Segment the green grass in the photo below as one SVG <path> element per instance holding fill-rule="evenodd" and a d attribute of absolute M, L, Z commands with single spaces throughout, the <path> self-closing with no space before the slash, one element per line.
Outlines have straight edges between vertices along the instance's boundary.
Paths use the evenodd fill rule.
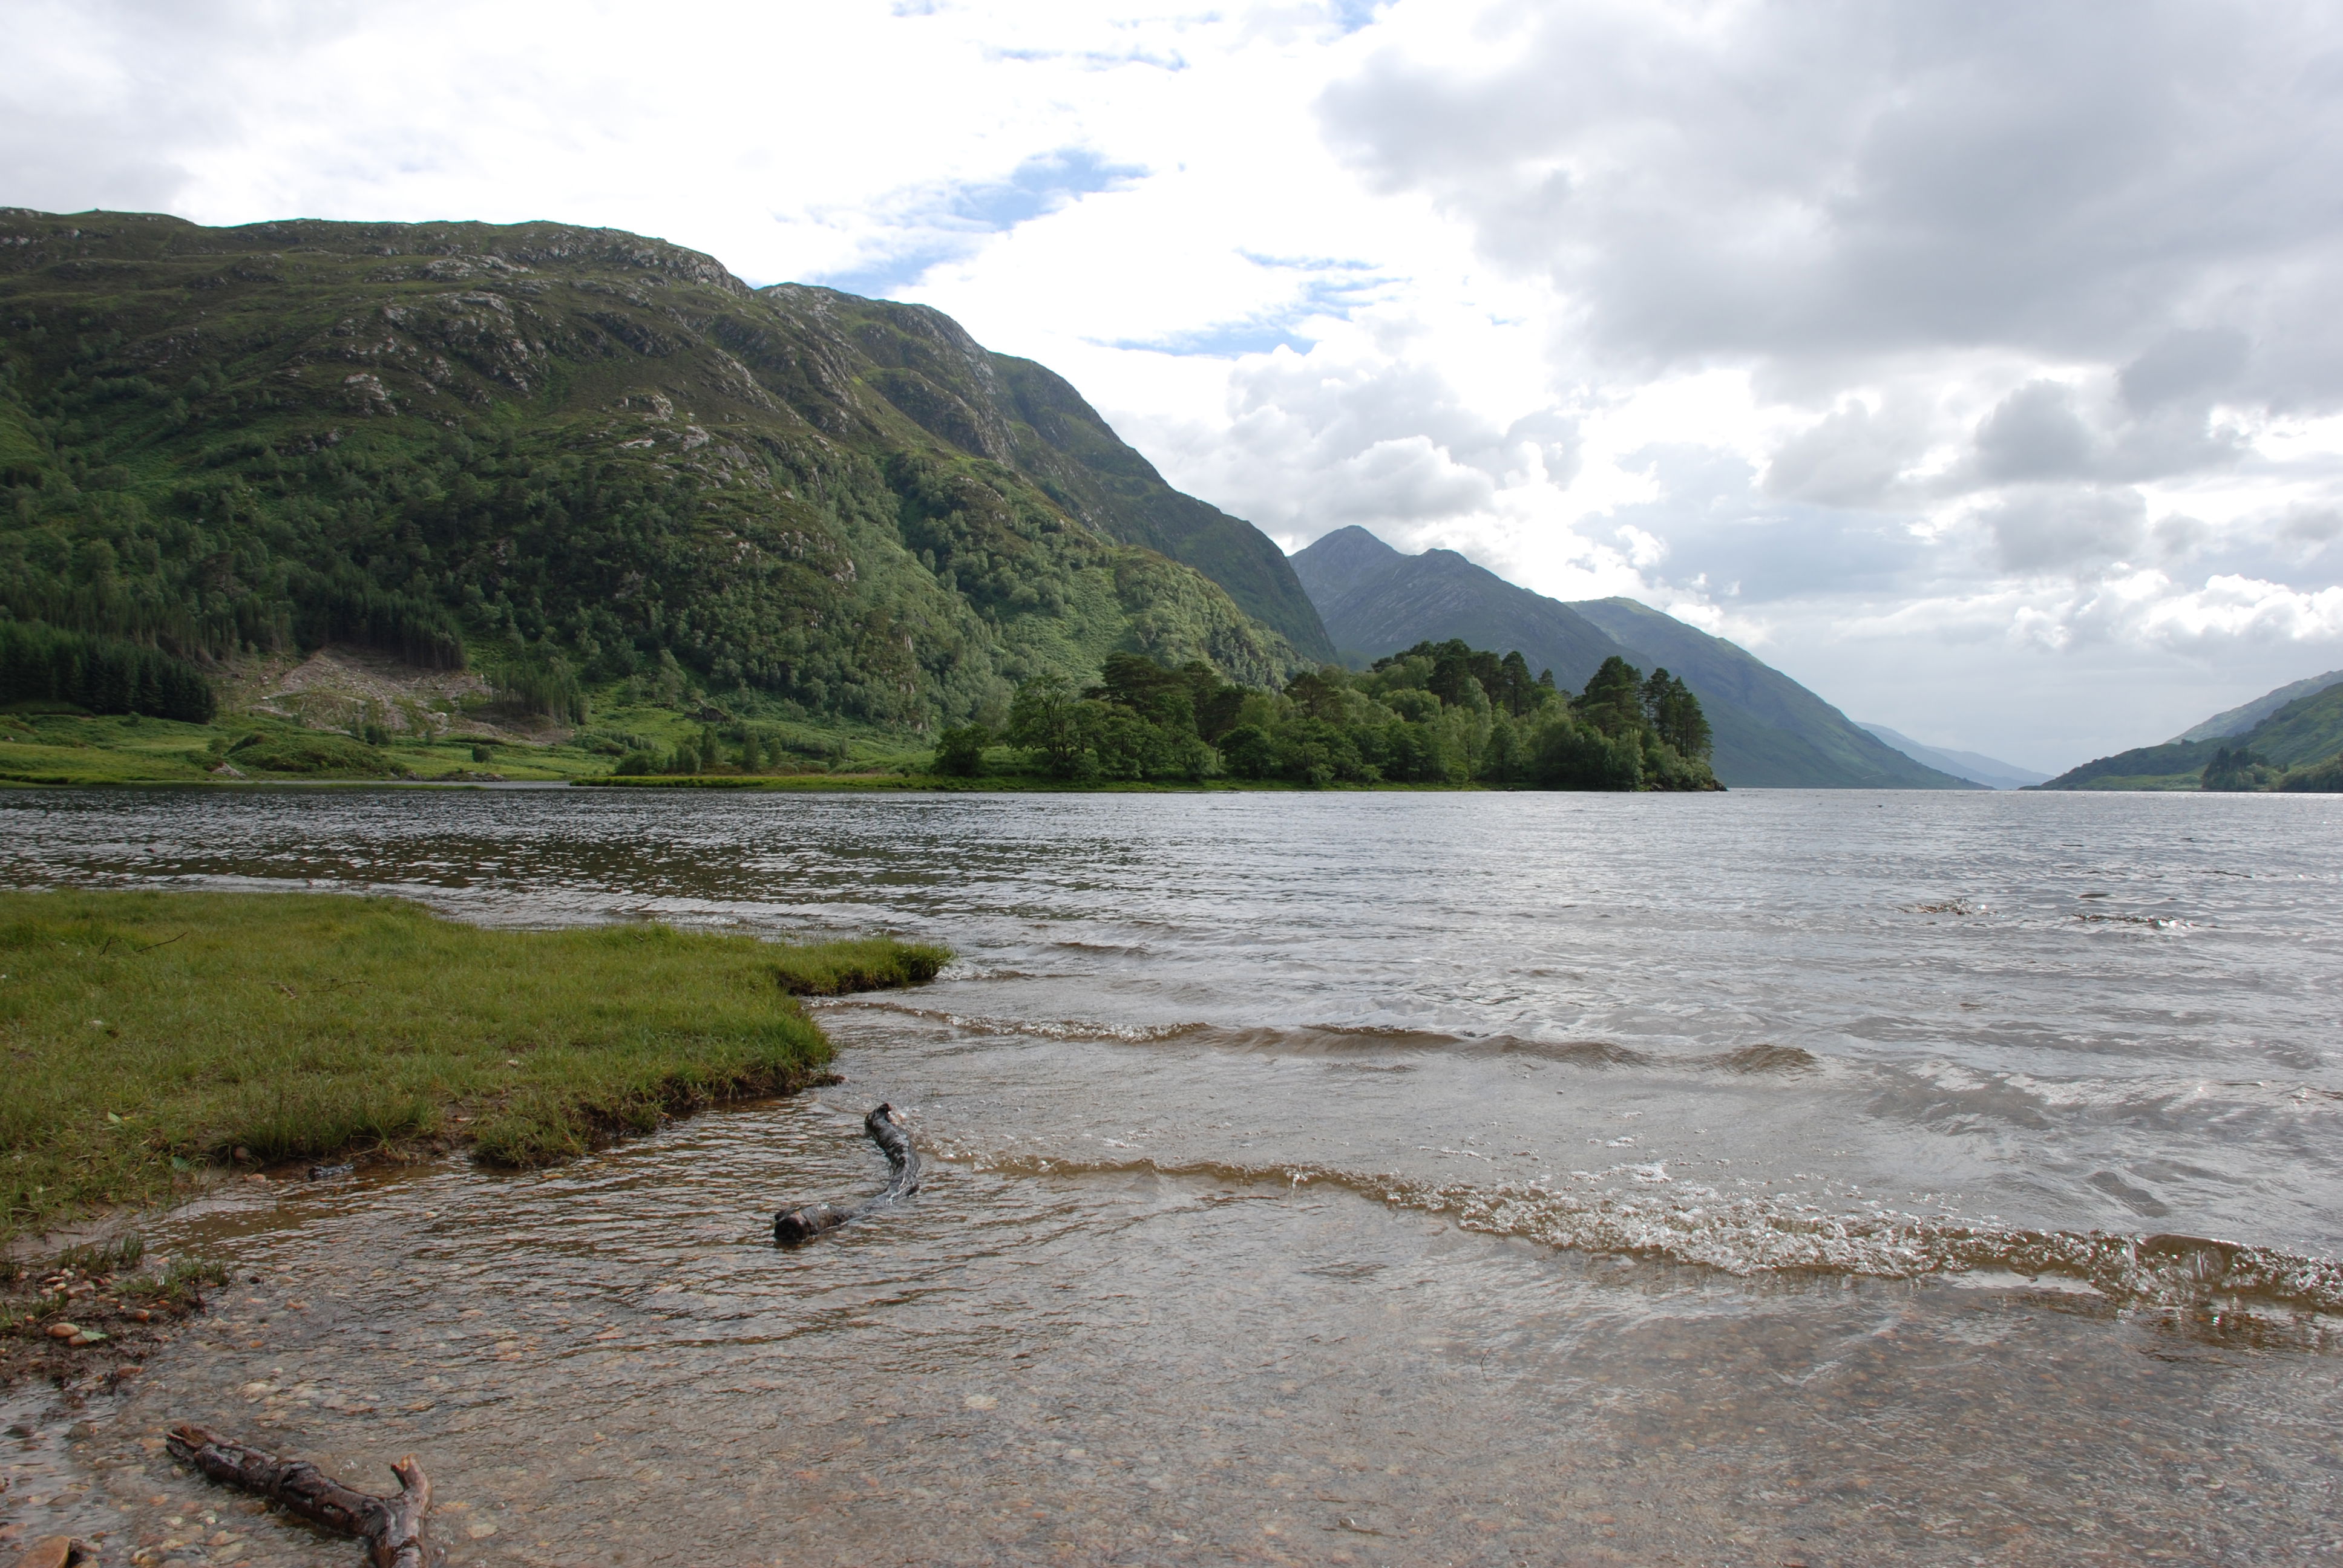
<path fill-rule="evenodd" d="M 0 891 L 0 1040 L 10 1084 L 0 1102 L 0 1241 L 106 1204 L 153 1204 L 201 1182 L 205 1165 L 325 1159 L 410 1141 L 447 1140 L 496 1164 L 545 1164 L 719 1100 L 793 1091 L 817 1078 L 832 1053 L 826 1037 L 793 998 L 920 983 L 950 960 L 946 950 L 880 940 L 792 947 L 646 924 L 538 932 L 481 930 L 441 919 L 409 902 L 325 895 Z"/>
<path fill-rule="evenodd" d="M 792 995 L 830 997 L 928 982 L 951 960 L 950 950 L 936 945 L 901 943 L 890 939 L 871 939 L 810 945 L 778 950 L 775 976 L 781 989 Z"/>
<path fill-rule="evenodd" d="M 82 714 L 29 703 L 0 710 L 0 785 L 206 784 L 228 787 L 291 782 L 363 782 L 392 777 L 418 781 L 492 774 L 516 782 L 594 779 L 607 777 L 618 758 L 608 737 L 618 732 L 645 739 L 665 750 L 700 735 L 704 721 L 671 709 L 613 702 L 571 739 L 554 743 L 494 740 L 487 762 L 472 755 L 479 739 L 468 733 L 427 739 L 395 733 L 377 747 L 272 715 L 225 712 L 211 725 Z M 787 749 L 787 759 L 756 777 L 825 778 L 830 770 L 907 769 L 924 765 L 929 750 L 920 739 L 848 727 L 780 721 L 750 716 L 759 731 Z M 226 761 L 237 774 L 216 776 L 209 770 Z"/>

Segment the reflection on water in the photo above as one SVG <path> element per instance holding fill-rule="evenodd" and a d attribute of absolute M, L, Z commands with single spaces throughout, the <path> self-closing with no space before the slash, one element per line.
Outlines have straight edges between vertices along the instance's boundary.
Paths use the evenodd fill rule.
<path fill-rule="evenodd" d="M 849 1081 L 820 1097 L 709 1116 L 541 1177 L 499 1178 L 455 1165 L 347 1186 L 239 1195 L 159 1227 L 156 1248 L 233 1255 L 240 1282 L 184 1347 L 82 1412 L 20 1397 L 10 1517 L 112 1533 L 111 1544 L 259 1567 L 347 1556 L 176 1476 L 157 1453 L 162 1425 L 184 1418 L 321 1457 L 367 1485 L 408 1448 L 433 1472 L 461 1562 L 2304 1562 L 2343 1537 L 2334 1488 L 2337 1375 L 2317 1288 L 2336 1249 L 2338 839 L 2326 801 L 1745 795 L 1708 801 L 1470 797 L 684 800 L 571 792 L 512 795 L 24 796 L 5 799 L 5 879 L 307 879 L 417 891 L 472 919 L 544 922 L 649 914 L 774 931 L 886 927 L 950 941 L 964 960 L 931 989 L 825 1008 Z M 764 1240 L 781 1202 L 876 1190 L 881 1169 L 859 1117 L 885 1098 L 943 1155 L 911 1204 L 787 1254 Z M 2069 1259 L 1892 1254 L 1917 1235 L 2031 1233 L 2153 1265 L 2139 1281 Z M 2305 1289 L 2237 1292 L 2254 1256 L 2287 1260 Z M 2226 1235 L 2247 1251 L 2147 1237 Z"/>

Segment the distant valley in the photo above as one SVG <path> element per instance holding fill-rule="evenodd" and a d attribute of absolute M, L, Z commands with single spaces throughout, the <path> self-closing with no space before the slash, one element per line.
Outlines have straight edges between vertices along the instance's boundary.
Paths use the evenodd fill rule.
<path fill-rule="evenodd" d="M 1860 726 L 1886 743 L 1924 764 L 1992 789 L 2006 789 L 2025 788 L 2046 781 L 2047 775 L 1975 752 L 1931 747 L 1880 724 L 1865 722 Z"/>

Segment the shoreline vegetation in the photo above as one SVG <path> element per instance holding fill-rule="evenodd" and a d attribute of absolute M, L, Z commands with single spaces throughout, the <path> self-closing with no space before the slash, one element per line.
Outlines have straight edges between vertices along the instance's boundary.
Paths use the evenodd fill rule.
<path fill-rule="evenodd" d="M 1088 687 L 1051 674 L 1021 683 L 1010 702 L 936 735 L 840 731 L 739 717 L 708 701 L 635 702 L 614 691 L 602 719 L 568 729 L 529 736 L 495 728 L 517 715 L 492 697 L 457 703 L 390 731 L 371 704 L 331 704 L 284 712 L 264 703 L 202 722 L 145 712 L 97 715 L 50 699 L 0 710 L 0 783 L 15 785 L 557 782 L 678 788 L 815 789 L 1495 789 L 1702 791 L 1722 789 L 1710 766 L 1711 730 L 1695 695 L 1663 668 L 1648 675 L 1614 656 L 1574 695 L 1557 689 L 1550 670 L 1533 677 L 1519 651 L 1501 657 L 1456 641 L 1421 644 L 1358 670 L 1325 665 L 1265 689 L 1232 683 L 1202 659 L 1172 668 L 1131 653 L 1109 654 Z"/>
<path fill-rule="evenodd" d="M 12 1089 L 0 1106 L 0 1247 L 96 1212 L 170 1203 L 227 1176 L 266 1179 L 274 1167 L 467 1148 L 480 1162 L 514 1168 L 554 1163 L 717 1102 L 796 1091 L 823 1078 L 832 1046 L 798 999 L 924 983 L 951 958 L 945 948 L 880 939 L 794 945 L 646 924 L 519 932 L 465 926 L 404 900 L 327 894 L 49 890 L 0 892 L 0 1045 L 9 1056 Z"/>

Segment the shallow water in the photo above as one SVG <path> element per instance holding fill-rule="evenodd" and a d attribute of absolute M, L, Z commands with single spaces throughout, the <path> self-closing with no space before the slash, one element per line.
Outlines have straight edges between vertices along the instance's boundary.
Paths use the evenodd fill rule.
<path fill-rule="evenodd" d="M 248 1191 L 166 1223 L 156 1244 L 234 1256 L 247 1277 L 214 1323 L 118 1396 L 11 1438 L 45 1516 L 161 1544 L 200 1494 L 141 1446 L 190 1416 L 367 1469 L 411 1446 L 442 1480 L 468 1561 L 2303 1562 L 2343 1538 L 2334 1487 L 2337 1206 L 2338 807 L 2315 798 L 1738 794 L 1719 799 L 1461 796 L 885 798 L 383 793 L 28 794 L 0 799 L 0 879 L 356 885 L 415 894 L 472 920 L 535 923 L 648 916 L 782 933 L 884 929 L 950 941 L 962 961 L 926 990 L 825 1007 L 849 1081 L 813 1099 L 714 1115 L 540 1178 L 495 1178 L 456 1166 L 337 1191 Z M 779 1201 L 876 1187 L 860 1111 L 883 1097 L 942 1158 L 911 1206 L 788 1255 L 759 1237 Z M 248 1520 L 215 1561 L 293 1562 L 321 1548 Z"/>

